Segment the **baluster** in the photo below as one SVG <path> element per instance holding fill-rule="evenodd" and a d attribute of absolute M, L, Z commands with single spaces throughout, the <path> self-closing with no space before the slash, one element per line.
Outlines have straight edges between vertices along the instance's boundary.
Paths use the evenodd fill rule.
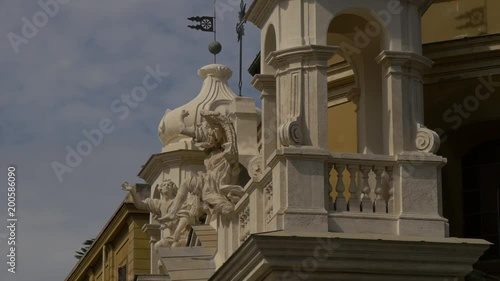
<path fill-rule="evenodd" d="M 388 193 L 388 197 L 387 212 L 392 214 L 395 212 L 394 207 L 394 194 L 393 175 L 393 167 L 387 167 L 386 172 L 388 176 L 388 189 L 389 187 Z"/>
<path fill-rule="evenodd" d="M 385 213 L 387 212 L 387 208 L 386 203 L 384 196 L 384 190 L 382 184 L 382 175 L 384 171 L 384 167 L 376 166 L 373 168 L 376 178 L 376 182 L 375 191 L 376 197 L 374 203 L 374 209 L 376 213 Z"/>
<path fill-rule="evenodd" d="M 371 170 L 371 166 L 361 166 L 362 177 L 363 179 L 362 187 L 361 204 L 361 211 L 364 212 L 373 212 L 373 203 L 370 197 L 371 189 L 369 182 L 369 174 Z"/>
<path fill-rule="evenodd" d="M 333 163 L 328 163 L 327 166 L 327 175 L 325 178 L 328 188 L 325 189 L 325 206 L 328 212 L 329 211 L 334 211 L 335 209 L 334 202 L 333 204 L 332 194 L 333 188 L 331 182 L 330 183 L 331 172 L 333 169 Z"/>
<path fill-rule="evenodd" d="M 343 180 L 343 171 L 345 170 L 346 166 L 343 164 L 335 164 L 335 169 L 337 173 L 337 179 L 336 190 L 338 194 L 335 201 L 335 210 L 338 211 L 346 211 L 347 209 L 347 204 L 346 199 L 344 195 L 345 187 Z"/>
<path fill-rule="evenodd" d="M 360 212 L 360 203 L 357 192 L 358 192 L 358 188 L 356 182 L 357 172 L 359 167 L 356 165 L 348 165 L 348 167 L 347 168 L 350 174 L 350 178 L 349 191 L 350 195 L 348 207 L 350 212 Z"/>

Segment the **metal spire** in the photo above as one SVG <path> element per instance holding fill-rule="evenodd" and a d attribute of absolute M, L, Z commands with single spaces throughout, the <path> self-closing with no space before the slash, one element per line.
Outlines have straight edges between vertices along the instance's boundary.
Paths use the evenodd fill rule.
<path fill-rule="evenodd" d="M 243 47 L 243 37 L 245 32 L 244 27 L 246 21 L 245 17 L 246 13 L 246 4 L 241 0 L 240 6 L 239 17 L 239 21 L 236 26 L 236 31 L 238 35 L 238 42 L 240 43 L 239 64 L 239 96 L 242 96 L 241 92 L 242 90 L 242 59 L 243 53 L 242 55 Z"/>

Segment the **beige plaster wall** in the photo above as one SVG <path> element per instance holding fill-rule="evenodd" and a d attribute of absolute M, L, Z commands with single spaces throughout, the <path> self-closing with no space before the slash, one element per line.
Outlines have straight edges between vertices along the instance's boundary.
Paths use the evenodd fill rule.
<path fill-rule="evenodd" d="M 500 17 L 498 14 L 500 10 L 500 1 L 496 0 L 436 0 L 427 11 L 422 18 L 422 39 L 423 43 L 436 42 L 495 33 L 500 33 Z"/>
<path fill-rule="evenodd" d="M 355 110 L 355 106 L 351 101 L 333 106 L 328 108 L 328 129 L 327 133 L 328 137 L 328 146 L 331 151 L 357 153 L 357 119 Z"/>

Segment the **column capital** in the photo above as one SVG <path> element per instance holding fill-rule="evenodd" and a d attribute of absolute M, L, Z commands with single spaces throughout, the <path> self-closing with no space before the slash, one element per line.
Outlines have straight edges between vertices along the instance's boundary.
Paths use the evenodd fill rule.
<path fill-rule="evenodd" d="M 276 79 L 274 75 L 268 74 L 256 74 L 250 82 L 253 87 L 260 91 L 270 90 L 275 89 L 276 85 Z"/>
<path fill-rule="evenodd" d="M 150 238 L 150 242 L 154 243 L 160 240 L 161 238 L 161 232 L 160 225 L 158 224 L 144 224 L 142 228 L 142 229 Z"/>
<path fill-rule="evenodd" d="M 322 66 L 328 66 L 328 60 L 339 50 L 339 46 L 311 45 L 306 45 L 302 46 L 299 46 L 278 50 L 270 53 L 265 62 L 277 69 L 284 66 L 287 66 L 292 63 L 302 62 L 309 61 L 308 64 L 310 66 L 315 64 Z"/>
<path fill-rule="evenodd" d="M 401 51 L 383 50 L 376 58 L 377 62 L 385 67 L 387 71 L 386 75 L 397 74 L 411 74 L 411 72 L 416 71 L 421 75 L 428 71 L 433 64 L 433 61 L 428 58 L 424 56 L 414 52 Z"/>

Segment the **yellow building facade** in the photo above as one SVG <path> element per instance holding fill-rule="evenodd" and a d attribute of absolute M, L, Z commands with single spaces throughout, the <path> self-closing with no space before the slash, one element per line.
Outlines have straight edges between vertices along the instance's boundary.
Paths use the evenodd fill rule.
<path fill-rule="evenodd" d="M 68 281 L 125 281 L 134 280 L 135 276 L 141 274 L 146 274 L 150 272 L 150 242 L 148 237 L 142 229 L 143 225 L 149 223 L 149 212 L 140 210 L 135 207 L 128 195 L 96 238 L 94 242 L 86 253 L 76 264 L 65 280 Z"/>

